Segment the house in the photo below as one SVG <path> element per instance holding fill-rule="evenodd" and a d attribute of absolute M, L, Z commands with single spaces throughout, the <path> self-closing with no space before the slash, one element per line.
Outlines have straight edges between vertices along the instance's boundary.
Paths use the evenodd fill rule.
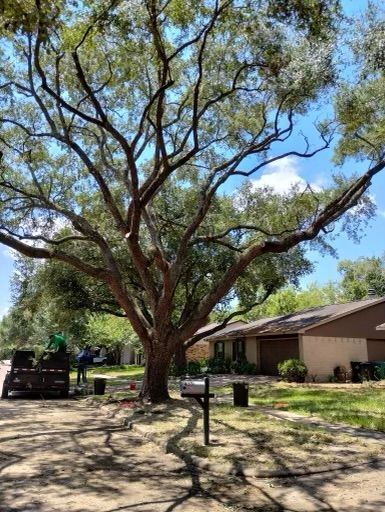
<path fill-rule="evenodd" d="M 187 349 L 186 354 L 187 361 L 197 361 L 209 358 L 209 344 L 207 340 L 203 338 Z M 133 364 L 140 365 L 144 364 L 144 355 L 130 344 L 126 344 L 122 349 L 120 359 L 120 364 Z M 245 321 L 237 320 L 228 323 L 226 327 L 217 332 L 224 333 L 232 329 L 241 327 L 247 324 Z M 214 328 L 220 325 L 219 323 L 210 323 L 198 330 L 197 334 L 211 331 Z"/>
<path fill-rule="evenodd" d="M 130 344 L 127 344 L 122 348 L 120 356 L 120 364 L 131 364 L 140 365 L 144 364 L 144 358 L 143 354 Z"/>
<path fill-rule="evenodd" d="M 203 338 L 187 349 L 186 353 L 186 357 L 188 362 L 193 361 L 197 361 L 209 358 L 209 341 L 205 338 Z M 219 333 L 223 335 L 232 330 L 240 328 L 248 324 L 246 322 L 241 320 L 237 320 L 228 323 L 225 327 L 216 333 L 215 334 Z M 221 324 L 218 323 L 210 323 L 198 330 L 196 334 L 201 334 L 210 331 Z"/>
<path fill-rule="evenodd" d="M 336 366 L 344 366 L 350 370 L 350 361 L 363 361 L 385 360 L 385 330 L 376 329 L 385 321 L 385 297 L 313 308 L 282 316 L 257 320 L 244 326 L 213 335 L 208 338 L 210 357 L 229 357 L 234 360 L 243 355 L 251 362 L 255 363 L 261 375 L 277 375 L 277 363 L 290 358 L 302 359 L 308 367 L 309 376 L 321 381 L 327 380 Z"/>

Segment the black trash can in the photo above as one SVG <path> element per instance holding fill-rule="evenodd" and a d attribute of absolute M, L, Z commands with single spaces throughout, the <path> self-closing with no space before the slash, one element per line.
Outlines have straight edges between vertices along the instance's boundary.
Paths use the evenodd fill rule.
<path fill-rule="evenodd" d="M 360 373 L 361 371 L 362 380 L 367 381 L 375 380 L 374 379 L 374 364 L 371 362 L 360 363 Z"/>
<path fill-rule="evenodd" d="M 106 379 L 102 378 L 94 378 L 94 395 L 104 395 L 105 391 L 106 383 Z"/>
<path fill-rule="evenodd" d="M 248 396 L 249 386 L 247 383 L 239 382 L 234 382 L 233 385 L 233 404 L 234 406 L 243 407 L 248 407 Z"/>
<path fill-rule="evenodd" d="M 353 383 L 360 383 L 362 382 L 361 367 L 361 362 L 351 362 L 351 365 L 352 375 L 351 379 Z"/>

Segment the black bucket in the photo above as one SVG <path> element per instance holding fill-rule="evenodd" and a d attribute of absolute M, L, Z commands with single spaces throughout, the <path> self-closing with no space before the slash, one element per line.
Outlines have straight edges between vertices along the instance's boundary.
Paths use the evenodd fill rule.
<path fill-rule="evenodd" d="M 95 378 L 94 381 L 94 395 L 105 395 L 106 379 L 102 378 Z"/>

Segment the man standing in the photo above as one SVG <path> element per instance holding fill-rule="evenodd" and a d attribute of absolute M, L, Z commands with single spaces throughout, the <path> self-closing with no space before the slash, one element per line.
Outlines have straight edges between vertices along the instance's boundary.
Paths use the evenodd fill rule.
<path fill-rule="evenodd" d="M 77 370 L 77 384 L 79 387 L 81 380 L 83 384 L 87 382 L 87 365 L 92 363 L 93 357 L 89 345 L 88 347 L 83 348 L 76 357 L 78 365 Z"/>

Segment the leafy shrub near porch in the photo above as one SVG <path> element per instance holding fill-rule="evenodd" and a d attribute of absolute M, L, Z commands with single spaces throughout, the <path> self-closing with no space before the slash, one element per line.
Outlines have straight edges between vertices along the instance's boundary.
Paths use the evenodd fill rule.
<path fill-rule="evenodd" d="M 304 382 L 306 376 L 308 372 L 308 370 L 304 362 L 300 360 L 294 359 L 289 359 L 278 363 L 278 373 L 282 380 L 289 382 Z"/>
<path fill-rule="evenodd" d="M 242 375 L 255 375 L 257 372 L 257 367 L 255 363 L 250 363 L 252 362 L 247 361 L 246 357 L 232 362 L 231 365 L 231 373 Z"/>
<path fill-rule="evenodd" d="M 211 358 L 208 360 L 207 369 L 207 373 L 214 374 L 227 374 L 231 372 L 231 359 L 227 358 L 226 359 L 219 357 L 213 357 L 215 358 Z"/>

